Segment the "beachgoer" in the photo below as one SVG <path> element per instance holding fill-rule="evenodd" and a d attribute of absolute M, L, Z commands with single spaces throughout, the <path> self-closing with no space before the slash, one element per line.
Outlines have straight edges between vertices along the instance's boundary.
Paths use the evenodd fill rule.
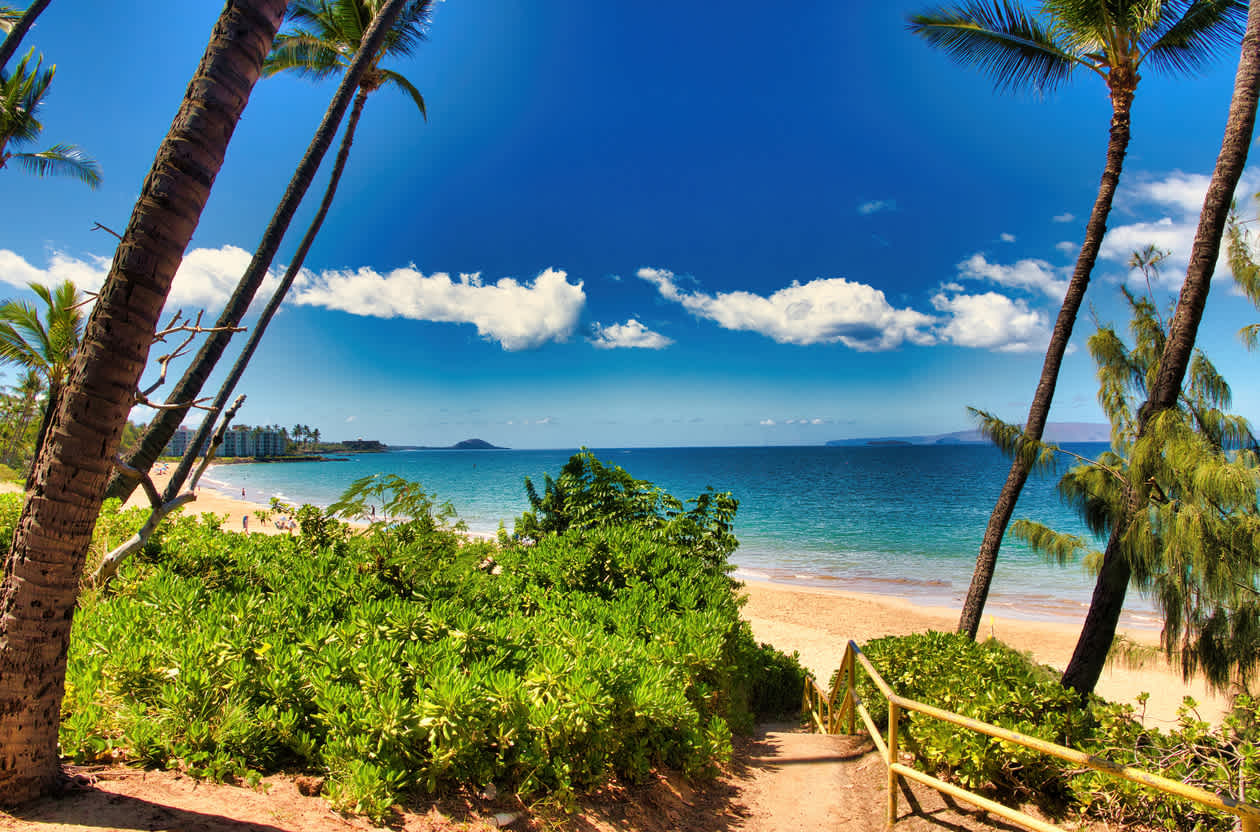
<path fill-rule="evenodd" d="M 242 518 L 243 530 L 248 533 L 248 521 L 249 515 L 245 514 Z"/>
<path fill-rule="evenodd" d="M 246 498 L 246 489 L 243 487 L 241 490 L 241 494 L 242 498 Z"/>

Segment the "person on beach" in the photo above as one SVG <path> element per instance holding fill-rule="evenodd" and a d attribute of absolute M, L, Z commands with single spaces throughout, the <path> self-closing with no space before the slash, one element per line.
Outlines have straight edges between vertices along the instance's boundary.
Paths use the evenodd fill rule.
<path fill-rule="evenodd" d="M 248 532 L 248 514 L 244 514 L 242 518 L 243 531 Z"/>

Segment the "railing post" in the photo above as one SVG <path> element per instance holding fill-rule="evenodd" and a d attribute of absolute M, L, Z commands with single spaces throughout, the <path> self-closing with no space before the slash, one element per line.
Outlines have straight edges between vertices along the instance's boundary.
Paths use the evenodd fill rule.
<path fill-rule="evenodd" d="M 855 673 L 856 665 L 854 650 L 850 646 L 845 652 L 845 661 L 848 683 L 847 681 L 845 705 L 848 709 L 847 728 L 847 733 L 853 736 L 856 732 L 856 677 Z"/>
<path fill-rule="evenodd" d="M 897 703 L 890 698 L 889 702 L 888 747 L 888 782 L 887 786 L 888 796 L 887 821 L 889 827 L 893 826 L 897 818 L 897 797 L 898 777 L 891 766 L 898 761 L 898 724 L 901 710 Z"/>

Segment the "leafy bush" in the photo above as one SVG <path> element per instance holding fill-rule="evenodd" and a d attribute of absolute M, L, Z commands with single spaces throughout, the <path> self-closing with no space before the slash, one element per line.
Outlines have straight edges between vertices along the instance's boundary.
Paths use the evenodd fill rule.
<path fill-rule="evenodd" d="M 563 799 L 615 776 L 635 781 L 664 764 L 698 777 L 712 773 L 730 755 L 730 726 L 750 726 L 757 708 L 779 710 L 799 702 L 801 675 L 796 661 L 755 645 L 738 607 L 724 560 L 696 556 L 675 536 L 621 521 L 541 535 L 529 546 L 465 540 L 428 509 L 428 497 L 411 486 L 400 498 L 420 512 L 354 535 L 314 506 L 301 509 L 302 537 L 226 534 L 211 520 L 176 519 L 141 555 L 122 568 L 109 597 L 87 592 L 75 620 L 62 725 L 62 747 L 78 762 L 121 759 L 185 769 L 212 777 L 245 776 L 282 767 L 324 772 L 333 803 L 380 819 L 403 792 L 493 781 L 526 794 L 549 793 Z M 370 494 L 362 484 L 346 506 Z"/>
<path fill-rule="evenodd" d="M 891 687 L 902 696 L 1077 749 L 1096 756 L 1239 799 L 1260 803 L 1260 719 L 1254 699 L 1240 695 L 1220 726 L 1214 727 L 1198 718 L 1188 698 L 1173 732 L 1143 727 L 1132 705 L 1111 704 L 1093 696 L 1085 705 L 1058 684 L 1057 674 L 994 640 L 978 644 L 956 634 L 930 633 L 870 641 L 863 649 Z M 1082 768 L 919 714 L 904 714 L 902 726 L 903 745 L 936 772 L 973 790 L 995 790 L 1002 799 L 1037 799 L 1054 809 L 1069 809 L 1119 825 L 1203 832 L 1225 832 L 1236 827 L 1233 817 L 1122 779 Z M 881 729 L 886 729 L 887 710 L 872 683 L 859 671 L 859 693 Z"/>
<path fill-rule="evenodd" d="M 884 638 L 867 643 L 862 649 L 893 690 L 905 697 L 934 705 L 959 714 L 1064 745 L 1078 744 L 1091 734 L 1093 718 L 1074 693 L 1060 686 L 1055 674 L 995 640 L 978 643 L 953 633 L 930 632 L 910 636 Z M 1065 784 L 1057 760 L 1010 743 L 1002 742 L 919 713 L 905 713 L 903 727 L 904 746 L 930 767 L 971 789 L 995 787 L 1000 794 L 1018 798 L 1047 797 L 1054 800 L 1065 796 Z M 865 703 L 880 703 L 880 708 L 869 708 L 880 727 L 886 727 L 887 713 L 881 697 L 865 674 L 859 672 L 859 695 Z"/>

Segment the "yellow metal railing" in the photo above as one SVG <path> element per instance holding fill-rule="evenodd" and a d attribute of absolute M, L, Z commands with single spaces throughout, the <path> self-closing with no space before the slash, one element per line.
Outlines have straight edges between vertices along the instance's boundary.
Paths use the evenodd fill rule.
<path fill-rule="evenodd" d="M 918 712 L 985 735 L 1133 782 L 1236 816 L 1240 822 L 1242 832 L 1260 832 L 1260 807 L 1226 795 L 1216 794 L 1203 789 L 1014 731 L 989 724 L 897 695 L 888 685 L 854 641 L 848 641 L 841 668 L 830 691 L 824 691 L 812 677 L 807 676 L 802 709 L 810 714 L 813 726 L 825 733 L 838 733 L 842 723 L 846 734 L 856 734 L 856 717 L 860 716 L 887 768 L 887 819 L 890 826 L 897 820 L 899 779 L 903 777 L 917 781 L 1037 832 L 1062 832 L 1061 828 L 941 780 L 902 763 L 899 759 L 899 723 L 902 712 Z M 856 670 L 859 665 L 887 702 L 888 712 L 887 737 L 883 736 L 856 690 Z"/>

